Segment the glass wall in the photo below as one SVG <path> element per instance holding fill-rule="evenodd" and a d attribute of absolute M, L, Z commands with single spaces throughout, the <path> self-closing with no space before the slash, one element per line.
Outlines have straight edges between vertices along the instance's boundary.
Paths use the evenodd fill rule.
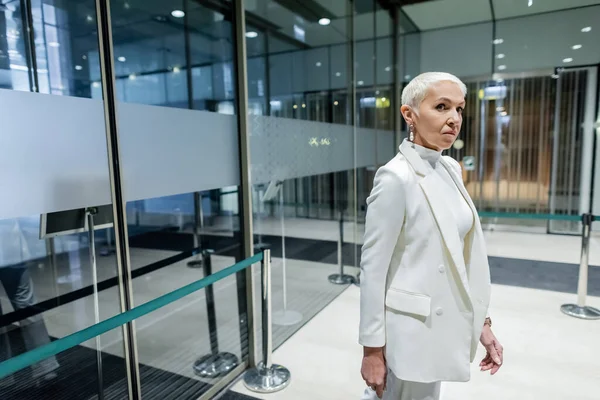
<path fill-rule="evenodd" d="M 274 313 L 273 326 L 275 346 L 279 345 L 343 291 L 356 275 L 362 234 L 365 203 L 377 165 L 393 157 L 393 115 L 391 107 L 394 71 L 392 63 L 392 16 L 374 0 L 357 3 L 346 1 L 281 2 L 270 0 L 246 1 L 247 20 L 246 41 L 248 53 L 249 126 L 251 150 L 255 244 L 258 248 L 269 247 L 273 250 Z M 345 284 L 335 283 L 332 275 L 338 274 L 344 264 Z"/>
<path fill-rule="evenodd" d="M 89 52 L 98 52 L 98 38 L 92 34 L 96 27 L 86 19 L 96 20 L 94 0 L 34 1 L 4 1 L 0 9 L 0 107 L 2 111 L 2 134 L 3 164 L 1 180 L 4 194 L 0 206 L 0 361 L 4 361 L 79 331 L 120 312 L 117 263 L 109 241 L 112 231 L 112 207 L 102 95 L 96 100 L 91 99 L 91 74 L 99 71 L 98 59 L 88 58 Z M 0 380 L 0 399 L 45 398 L 50 391 L 60 398 L 72 398 L 74 389 L 83 398 L 90 398 L 105 390 L 127 391 L 127 384 L 123 332 L 117 329 L 29 367 Z M 95 265 L 91 262 L 91 253 L 98 255 Z M 89 229 L 95 232 L 93 239 L 88 233 Z"/>
<path fill-rule="evenodd" d="M 234 46 L 233 11 L 227 2 L 202 3 L 187 1 L 144 1 L 113 4 L 111 17 L 118 104 L 118 127 L 121 143 L 129 229 L 129 247 L 133 274 L 133 304 L 141 304 L 189 284 L 242 260 L 240 212 L 238 208 L 239 174 L 235 67 L 233 63 Z M 143 398 L 157 398 L 167 393 L 178 398 L 197 398 L 213 387 L 209 379 L 223 377 L 211 371 L 208 356 L 227 356 L 230 370 L 242 364 L 248 353 L 246 319 L 246 291 L 244 275 L 240 273 L 206 290 L 200 291 L 137 321 L 136 334 Z"/>
<path fill-rule="evenodd" d="M 116 124 L 124 198 L 126 204 L 127 250 L 115 239 L 108 152 L 115 158 L 114 147 L 108 148 L 104 109 L 113 99 L 104 98 L 101 59 L 99 29 L 95 1 L 37 0 L 3 2 L 0 9 L 0 98 L 5 115 L 2 133 L 6 155 L 3 182 L 8 193 L 1 206 L 0 283 L 1 324 L 0 362 L 95 324 L 134 306 L 148 302 L 231 265 L 243 258 L 239 197 L 240 174 L 234 54 L 233 10 L 230 2 L 110 1 L 113 61 L 115 77 Z M 132 369 L 139 377 L 142 398 L 195 399 L 214 395 L 216 385 L 243 370 L 249 352 L 246 279 L 242 272 L 137 320 L 127 347 L 120 328 L 0 380 L 0 399 L 42 398 L 48 392 L 59 398 L 127 398 L 128 388 L 137 386 Z M 88 213 L 94 211 L 95 250 L 90 244 Z M 117 267 L 117 249 L 129 255 L 121 272 Z M 139 364 L 126 365 L 127 355 Z M 127 286 L 131 289 L 131 298 L 126 300 Z"/>

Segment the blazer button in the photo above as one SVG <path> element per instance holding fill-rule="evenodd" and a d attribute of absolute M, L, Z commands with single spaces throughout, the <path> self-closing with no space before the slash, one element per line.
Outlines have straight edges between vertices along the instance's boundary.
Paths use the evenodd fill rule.
<path fill-rule="evenodd" d="M 440 265 L 438 268 L 438 269 L 440 273 L 444 273 L 445 272 L 445 268 L 444 265 Z"/>
<path fill-rule="evenodd" d="M 440 307 L 436 309 L 436 314 L 439 316 L 443 315 L 443 309 Z"/>

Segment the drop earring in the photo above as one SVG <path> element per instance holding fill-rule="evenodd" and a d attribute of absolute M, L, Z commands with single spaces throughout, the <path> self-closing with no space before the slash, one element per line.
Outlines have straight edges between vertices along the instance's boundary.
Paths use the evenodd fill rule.
<path fill-rule="evenodd" d="M 410 128 L 410 133 L 409 140 L 410 142 L 414 142 L 414 127 L 411 123 Z"/>

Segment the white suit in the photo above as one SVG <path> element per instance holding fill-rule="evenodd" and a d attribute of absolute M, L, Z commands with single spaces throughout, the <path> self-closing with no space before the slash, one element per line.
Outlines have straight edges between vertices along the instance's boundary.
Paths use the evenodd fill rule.
<path fill-rule="evenodd" d="M 404 141 L 397 156 L 377 171 L 372 192 L 367 200 L 368 207 L 361 263 L 361 299 L 359 343 L 369 347 L 385 347 L 388 368 L 399 380 L 423 383 L 446 381 L 468 381 L 470 377 L 470 364 L 474 359 L 489 304 L 490 292 L 490 275 L 483 234 L 476 210 L 462 182 L 460 165 L 450 157 L 443 156 L 439 162 L 448 172 L 473 213 L 473 225 L 465 237 L 463 246 L 449 202 L 448 186 L 419 155 L 408 141 Z"/>

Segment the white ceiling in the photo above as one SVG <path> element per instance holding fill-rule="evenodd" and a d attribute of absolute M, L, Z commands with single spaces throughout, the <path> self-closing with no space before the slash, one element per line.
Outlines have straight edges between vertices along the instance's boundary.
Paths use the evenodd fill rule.
<path fill-rule="evenodd" d="M 600 0 L 530 0 L 503 0 L 492 0 L 493 2 L 496 19 L 501 19 L 542 13 L 582 7 L 600 4 Z"/>
<path fill-rule="evenodd" d="M 342 17 L 347 15 L 347 11 L 346 6 L 347 1 L 341 0 L 317 0 L 315 1 L 332 13 L 338 17 Z"/>
<path fill-rule="evenodd" d="M 273 0 L 245 0 L 246 9 L 280 27 L 280 33 L 299 42 L 303 42 L 310 47 L 316 47 L 347 42 L 350 36 L 348 31 L 347 0 L 314 0 L 336 16 L 328 26 L 322 26 L 315 22 L 309 22 Z M 488 22 L 492 21 L 492 10 L 489 0 L 433 0 L 406 6 L 401 9 L 411 19 L 420 31 L 426 31 Z M 600 0 L 491 0 L 494 8 L 494 14 L 497 21 L 536 14 L 548 13 L 600 4 Z M 375 14 L 371 12 L 354 15 L 354 39 L 359 41 L 392 35 L 392 27 L 390 15 L 386 10 L 378 10 Z M 304 31 L 304 38 L 298 36 L 298 31 Z M 295 46 L 291 42 L 284 46 Z"/>
<path fill-rule="evenodd" d="M 402 7 L 404 11 L 420 30 L 429 30 L 447 27 L 474 23 L 486 21 L 491 21 L 492 15 L 488 0 L 436 0 Z"/>
<path fill-rule="evenodd" d="M 492 21 L 492 12 L 489 1 L 485 0 L 433 0 L 427 2 L 404 6 L 403 10 L 413 21 L 419 29 L 423 31 L 482 22 Z M 550 12 L 589 6 L 600 4 L 600 0 L 492 0 L 496 20 Z"/>

